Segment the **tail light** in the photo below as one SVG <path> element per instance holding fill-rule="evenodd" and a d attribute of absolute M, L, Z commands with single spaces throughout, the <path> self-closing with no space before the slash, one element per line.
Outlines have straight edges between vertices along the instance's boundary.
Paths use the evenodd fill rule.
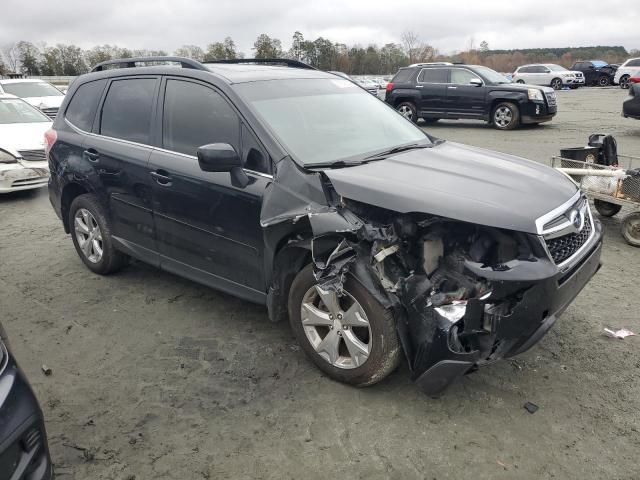
<path fill-rule="evenodd" d="M 48 155 L 51 149 L 55 143 L 57 139 L 57 134 L 55 130 L 54 129 L 50 129 L 45 132 L 44 136 L 45 144 L 45 153 L 48 157 Z"/>
<path fill-rule="evenodd" d="M 391 92 L 394 87 L 394 83 L 390 82 L 386 85 L 386 92 Z"/>

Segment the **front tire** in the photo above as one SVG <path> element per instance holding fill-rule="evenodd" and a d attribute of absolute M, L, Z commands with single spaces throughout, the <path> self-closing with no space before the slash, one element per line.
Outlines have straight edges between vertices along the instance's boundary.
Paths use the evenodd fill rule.
<path fill-rule="evenodd" d="M 600 76 L 598 80 L 598 85 L 601 87 L 605 87 L 610 85 L 610 81 L 609 77 L 605 76 Z"/>
<path fill-rule="evenodd" d="M 520 79 L 515 83 L 521 84 L 525 84 L 525 81 L 521 79 Z"/>
<path fill-rule="evenodd" d="M 554 78 L 551 82 L 550 86 L 555 90 L 560 90 L 563 88 L 563 84 L 562 79 L 558 78 Z"/>
<path fill-rule="evenodd" d="M 401 115 L 416 124 L 418 119 L 416 106 L 411 102 L 402 102 L 396 106 L 396 109 Z"/>
<path fill-rule="evenodd" d="M 520 124 L 520 116 L 518 107 L 514 104 L 510 102 L 502 102 L 495 106 L 492 115 L 492 122 L 495 128 L 502 130 L 513 130 Z"/>
<path fill-rule="evenodd" d="M 105 275 L 116 272 L 126 265 L 128 257 L 114 248 L 112 236 L 112 229 L 105 211 L 94 194 L 84 194 L 75 198 L 71 204 L 69 211 L 69 224 L 74 245 L 78 254 L 86 266 L 95 273 Z"/>
<path fill-rule="evenodd" d="M 401 350 L 396 328 L 396 323 L 390 311 L 386 310 L 354 277 L 348 276 L 344 286 L 345 296 L 338 296 L 335 292 L 319 287 L 314 276 L 312 265 L 308 265 L 297 276 L 292 284 L 289 295 L 289 317 L 292 330 L 298 342 L 307 355 L 319 369 L 335 380 L 357 386 L 367 386 L 379 382 L 395 370 L 400 362 Z"/>
<path fill-rule="evenodd" d="M 620 80 L 619 84 L 621 89 L 628 89 L 630 85 L 629 84 L 629 80 L 630 76 L 628 75 L 623 75 L 620 79 Z"/>

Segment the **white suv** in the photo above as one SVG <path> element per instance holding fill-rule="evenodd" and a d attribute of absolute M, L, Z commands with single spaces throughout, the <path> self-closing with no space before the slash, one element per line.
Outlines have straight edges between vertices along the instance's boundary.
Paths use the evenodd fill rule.
<path fill-rule="evenodd" d="M 552 64 L 531 64 L 518 67 L 513 75 L 512 81 L 518 83 L 537 85 L 550 86 L 556 90 L 562 89 L 565 85 L 573 88 L 577 88 L 584 85 L 585 81 L 583 73 L 578 71 L 570 71 L 560 65 Z"/>
<path fill-rule="evenodd" d="M 624 62 L 618 69 L 615 74 L 614 78 L 613 83 L 617 85 L 624 89 L 629 88 L 629 78 L 636 75 L 640 74 L 640 58 L 632 58 Z"/>

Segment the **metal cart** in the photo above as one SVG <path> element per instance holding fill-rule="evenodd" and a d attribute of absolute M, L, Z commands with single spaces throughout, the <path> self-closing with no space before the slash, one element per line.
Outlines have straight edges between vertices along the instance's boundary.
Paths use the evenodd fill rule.
<path fill-rule="evenodd" d="M 601 216 L 610 217 L 616 215 L 625 206 L 631 207 L 632 211 L 622 219 L 621 234 L 630 245 L 640 247 L 640 170 L 636 173 L 633 169 L 640 169 L 640 158 L 622 155 L 618 155 L 619 164 L 615 166 L 608 166 L 568 159 L 560 157 L 552 157 L 551 166 L 571 177 L 588 197 L 592 198 L 595 208 Z"/>

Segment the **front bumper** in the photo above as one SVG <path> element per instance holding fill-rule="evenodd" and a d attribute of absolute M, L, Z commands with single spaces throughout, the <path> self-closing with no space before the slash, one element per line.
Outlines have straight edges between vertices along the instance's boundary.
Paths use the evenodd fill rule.
<path fill-rule="evenodd" d="M 551 120 L 557 114 L 557 105 L 550 105 L 546 102 L 540 101 L 529 101 L 520 106 L 521 119 L 521 123 L 525 124 L 546 122 Z"/>
<path fill-rule="evenodd" d="M 4 366 L 0 372 L 0 480 L 48 480 L 53 478 L 52 466 L 49 453 L 42 413 L 31 388 L 12 356 L 8 353 L 2 344 Z"/>
<path fill-rule="evenodd" d="M 47 185 L 49 177 L 49 171 L 46 162 L 36 162 L 32 165 L 28 162 L 19 161 L 18 163 L 6 164 L 0 164 L 0 193 L 6 193 L 43 187 Z"/>
<path fill-rule="evenodd" d="M 595 221 L 596 233 L 586 253 L 566 270 L 560 271 L 548 260 L 524 263 L 519 272 L 511 272 L 500 281 L 500 272 L 495 272 L 494 279 L 499 281 L 501 289 L 507 289 L 519 293 L 511 296 L 509 308 L 504 310 L 499 309 L 507 300 L 498 294 L 499 302 L 491 299 L 468 301 L 465 314 L 460 320 L 454 322 L 439 313 L 437 309 L 431 309 L 425 323 L 431 326 L 423 344 L 418 347 L 412 370 L 412 378 L 428 395 L 438 395 L 458 377 L 479 366 L 522 353 L 532 347 L 543 337 L 601 266 L 600 260 L 602 244 L 602 226 Z M 459 340 L 466 336 L 466 348 L 461 348 Z M 547 276 L 546 271 L 555 273 Z M 476 348 L 468 348 L 470 344 Z"/>

